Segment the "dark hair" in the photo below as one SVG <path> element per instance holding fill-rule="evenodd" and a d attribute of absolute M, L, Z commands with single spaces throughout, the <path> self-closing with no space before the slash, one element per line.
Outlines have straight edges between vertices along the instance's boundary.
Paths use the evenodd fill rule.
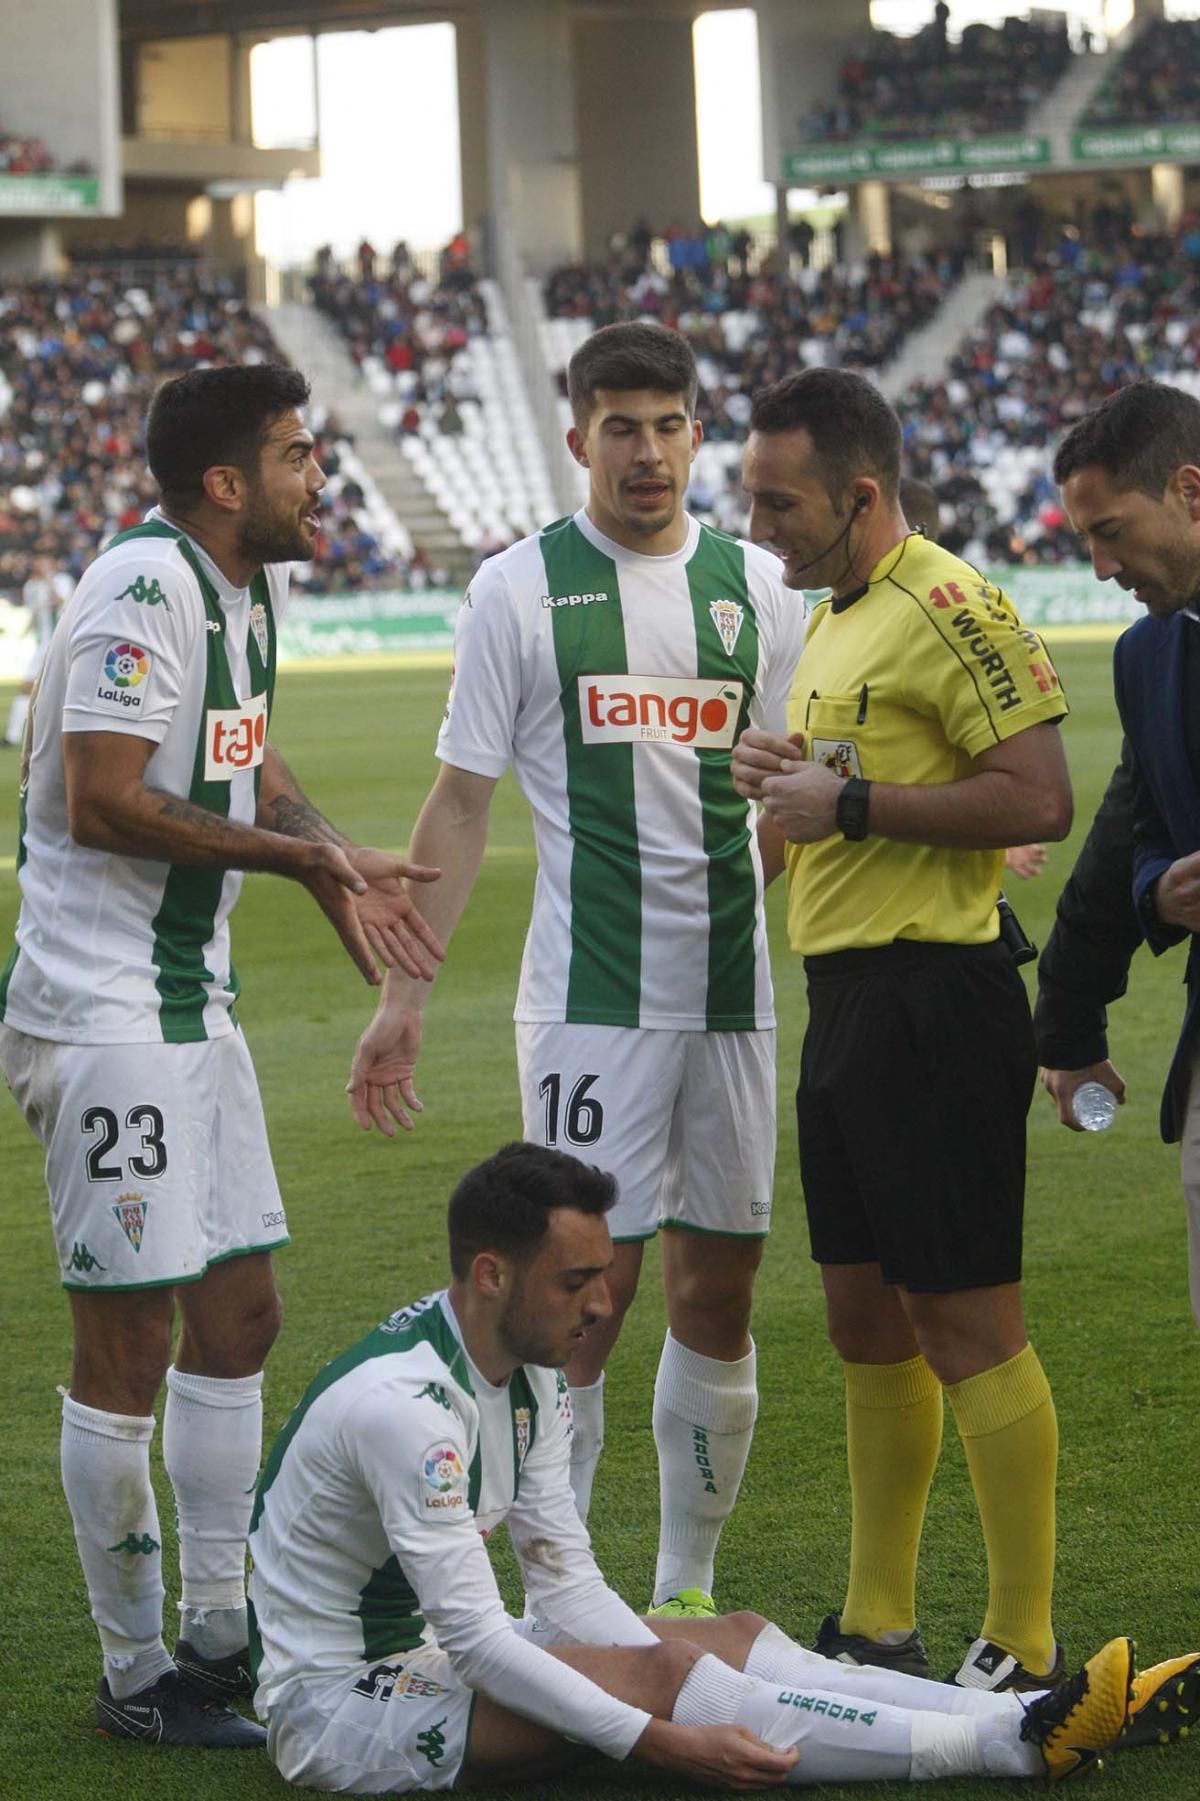
<path fill-rule="evenodd" d="M 1160 501 L 1174 471 L 1184 464 L 1200 464 L 1200 401 L 1184 390 L 1151 380 L 1141 380 L 1117 390 L 1084 417 L 1071 430 L 1058 447 L 1053 466 L 1054 480 L 1060 485 L 1082 468 L 1095 465 L 1101 468 L 1120 489 L 1135 489 Z"/>
<path fill-rule="evenodd" d="M 568 395 L 576 427 L 585 430 L 598 390 L 634 391 L 646 389 L 684 397 L 688 416 L 694 416 L 698 386 L 698 374 L 692 346 L 679 333 L 656 323 L 639 321 L 611 324 L 596 331 L 575 351 L 567 368 Z"/>
<path fill-rule="evenodd" d="M 813 368 L 785 378 L 753 394 L 750 429 L 768 435 L 804 429 L 812 440 L 817 474 L 835 507 L 840 504 L 855 476 L 868 472 L 878 480 L 885 500 L 896 502 L 900 470 L 901 428 L 897 414 L 869 379 L 849 370 Z"/>
<path fill-rule="evenodd" d="M 309 383 L 297 370 L 279 363 L 194 369 L 164 382 L 154 393 L 147 416 L 145 432 L 147 462 L 165 500 L 178 503 L 193 502 L 203 494 L 203 473 L 216 465 L 231 464 L 251 475 L 257 474 L 261 448 L 275 421 L 290 409 L 303 407 L 309 397 Z"/>
<path fill-rule="evenodd" d="M 901 479 L 899 486 L 899 501 L 901 510 L 910 526 L 923 531 L 929 543 L 937 543 L 940 526 L 940 506 L 936 492 L 932 485 L 916 478 L 906 477 Z"/>
<path fill-rule="evenodd" d="M 466 1173 L 450 1197 L 448 1212 L 450 1263 L 455 1278 L 465 1279 L 475 1256 L 490 1249 L 526 1262 L 534 1255 L 548 1229 L 550 1212 L 565 1207 L 586 1214 L 607 1213 L 617 1198 L 617 1182 L 612 1175 L 571 1156 L 527 1142 L 511 1142 Z"/>

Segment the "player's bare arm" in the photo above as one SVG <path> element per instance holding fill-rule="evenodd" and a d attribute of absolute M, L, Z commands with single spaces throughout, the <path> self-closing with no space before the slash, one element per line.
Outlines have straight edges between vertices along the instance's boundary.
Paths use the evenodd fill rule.
<path fill-rule="evenodd" d="M 1038 840 L 1058 841 L 1069 833 L 1072 817 L 1071 787 L 1060 735 L 1055 725 L 1038 722 L 976 756 L 970 774 L 954 782 L 925 785 L 870 781 L 869 834 L 906 842 L 961 849 L 991 849 Z M 786 764 L 781 774 L 764 777 L 762 787 L 765 809 L 791 842 L 816 842 L 834 834 L 842 778 L 821 763 Z"/>
<path fill-rule="evenodd" d="M 145 772 L 156 747 L 153 741 L 128 734 L 82 732 L 63 734 L 63 752 L 70 832 L 76 843 L 118 854 L 194 866 L 275 873 L 301 881 L 324 911 L 365 980 L 376 986 L 380 980 L 369 944 L 356 915 L 352 896 L 366 892 L 368 884 L 340 847 L 230 822 L 189 800 L 146 784 Z M 395 873 L 402 873 L 402 860 L 394 859 Z"/>
<path fill-rule="evenodd" d="M 494 780 L 444 763 L 414 825 L 410 848 L 413 859 L 441 870 L 437 883 L 413 892 L 414 906 L 443 946 L 447 944 L 469 900 L 484 854 Z M 356 1121 L 365 1132 L 374 1125 L 387 1136 L 394 1136 L 397 1125 L 412 1130 L 412 1114 L 422 1110 L 412 1082 L 421 1039 L 421 1015 L 435 976 L 417 977 L 397 969 L 388 972 L 375 1016 L 356 1047 L 347 1088 Z"/>
<path fill-rule="evenodd" d="M 337 845 L 368 885 L 354 902 L 361 927 L 378 960 L 387 969 L 398 967 L 414 978 L 432 980 L 436 965 L 444 956 L 443 948 L 415 905 L 403 882 L 429 883 L 438 880 L 439 870 L 401 860 L 379 850 L 357 846 L 345 836 L 309 801 L 280 753 L 269 743 L 265 746 L 257 808 L 257 823 L 265 828 L 287 836 Z"/>

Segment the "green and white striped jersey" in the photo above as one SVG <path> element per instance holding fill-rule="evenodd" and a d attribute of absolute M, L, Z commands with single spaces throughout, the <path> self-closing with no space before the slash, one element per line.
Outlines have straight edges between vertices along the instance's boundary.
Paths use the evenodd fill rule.
<path fill-rule="evenodd" d="M 197 1041 L 231 1032 L 238 984 L 231 964 L 228 919 L 241 887 L 241 872 L 176 865 L 81 846 L 70 835 L 61 736 L 69 732 L 117 732 L 152 740 L 156 746 L 143 775 L 148 786 L 190 799 L 238 823 L 253 824 L 274 684 L 276 622 L 287 594 L 287 566 L 267 566 L 245 590 L 232 587 L 203 550 L 155 511 L 143 525 L 116 538 L 86 571 L 51 643 L 27 730 L 17 866 L 22 898 L 14 950 L 0 979 L 0 1019 L 36 1037 L 84 1044 Z"/>
<path fill-rule="evenodd" d="M 276 1439 L 260 1480 L 249 1532 L 251 1655 L 258 1683 L 256 1706 L 265 1717 L 295 1683 L 310 1689 L 358 1674 L 367 1685 L 371 1666 L 427 1643 L 444 1649 L 462 1683 L 523 1714 L 619 1757 L 625 1756 L 647 1723 L 647 1714 L 618 1701 L 517 1632 L 503 1605 L 483 1541 L 505 1521 L 530 1603 L 550 1643 L 653 1645 L 653 1634 L 603 1581 L 576 1510 L 569 1479 L 570 1399 L 564 1376 L 551 1368 L 519 1367 L 500 1386 L 489 1383 L 466 1354 L 448 1296 L 444 1290 L 396 1313 L 317 1374 Z"/>
<path fill-rule="evenodd" d="M 752 808 L 732 787 L 732 744 L 748 724 L 783 730 L 788 691 L 804 635 L 804 601 L 784 587 L 776 557 L 690 519 L 682 550 L 666 557 L 632 553 L 601 534 L 582 510 L 484 562 L 465 597 L 456 629 L 454 679 L 437 749 L 442 762 L 497 778 L 510 763 L 534 813 L 538 876 L 515 1013 L 518 1021 L 562 1021 L 683 1030 L 744 1030 L 775 1023 Z"/>

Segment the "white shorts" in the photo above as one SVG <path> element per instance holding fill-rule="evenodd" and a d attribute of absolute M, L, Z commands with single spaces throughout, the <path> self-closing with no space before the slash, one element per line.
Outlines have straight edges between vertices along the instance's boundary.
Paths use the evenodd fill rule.
<path fill-rule="evenodd" d="M 516 1034 L 525 1137 L 565 1151 L 614 1174 L 621 1192 L 609 1219 L 615 1241 L 647 1238 L 665 1224 L 732 1236 L 764 1236 L 769 1229 L 775 1158 L 775 1031 L 714 1032 L 624 1028 L 601 1025 L 520 1022 Z"/>
<path fill-rule="evenodd" d="M 455 1676 L 447 1653 L 437 1648 L 422 1647 L 321 1684 L 292 1684 L 268 1711 L 268 1751 L 281 1774 L 291 1784 L 353 1794 L 405 1793 L 423 1789 L 447 1789 L 453 1785 L 466 1754 L 474 1696 Z"/>
<path fill-rule="evenodd" d="M 81 1046 L 33 1038 L 0 1022 L 0 1069 L 46 1154 L 46 1177 L 63 1286 L 80 1290 L 142 1288 L 196 1280 L 214 1263 L 239 1254 L 273 1249 L 288 1241 L 285 1213 L 273 1169 L 253 1064 L 240 1031 L 199 1043 Z"/>

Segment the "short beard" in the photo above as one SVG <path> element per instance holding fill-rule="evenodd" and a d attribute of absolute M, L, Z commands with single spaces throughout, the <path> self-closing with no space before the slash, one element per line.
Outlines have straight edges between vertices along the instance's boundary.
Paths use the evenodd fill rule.
<path fill-rule="evenodd" d="M 241 523 L 238 538 L 238 551 L 248 561 L 261 564 L 310 561 L 314 546 L 309 543 L 299 519 L 289 528 L 281 521 L 271 516 L 261 501 L 261 495 L 254 494 L 250 508 Z"/>

